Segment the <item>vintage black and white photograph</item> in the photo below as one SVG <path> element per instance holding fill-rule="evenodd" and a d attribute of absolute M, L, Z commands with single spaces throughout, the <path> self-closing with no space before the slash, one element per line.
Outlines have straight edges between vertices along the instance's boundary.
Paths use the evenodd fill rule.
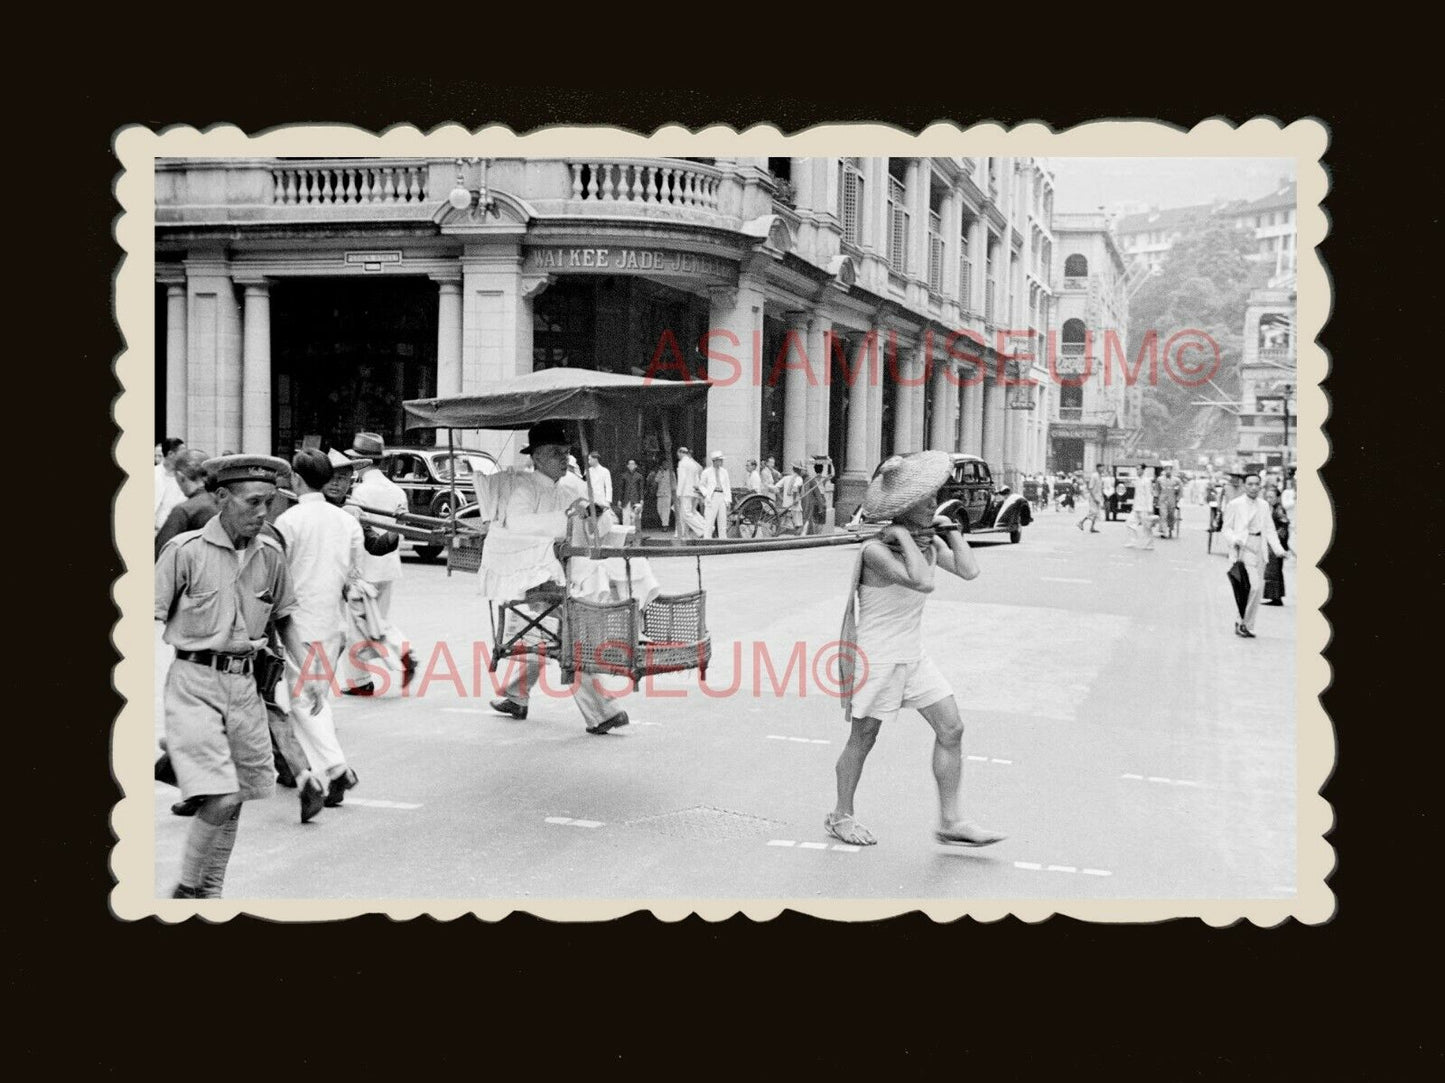
<path fill-rule="evenodd" d="M 1321 126 L 1258 121 L 1184 131 L 1151 124 L 901 131 L 827 125 L 805 133 L 424 132 L 128 130 L 120 135 L 118 315 L 126 335 L 118 458 L 131 474 L 117 506 L 124 710 L 116 732 L 118 914 L 304 916 L 522 911 L 584 921 L 631 912 L 876 917 L 922 908 L 935 915 L 1327 920 L 1329 723 L 1319 709 L 1330 507 L 1317 473 L 1323 457 L 1320 333 L 1330 291 L 1313 249 L 1324 234 Z"/>

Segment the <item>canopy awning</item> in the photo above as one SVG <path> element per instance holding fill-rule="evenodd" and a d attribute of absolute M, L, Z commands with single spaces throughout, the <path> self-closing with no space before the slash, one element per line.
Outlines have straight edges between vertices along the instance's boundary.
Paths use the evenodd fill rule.
<path fill-rule="evenodd" d="M 704 404 L 710 385 L 706 380 L 677 381 L 573 368 L 550 368 L 496 383 L 481 394 L 404 401 L 409 426 L 466 429 L 523 429 L 544 420 L 591 420 L 621 409 L 654 409 Z"/>

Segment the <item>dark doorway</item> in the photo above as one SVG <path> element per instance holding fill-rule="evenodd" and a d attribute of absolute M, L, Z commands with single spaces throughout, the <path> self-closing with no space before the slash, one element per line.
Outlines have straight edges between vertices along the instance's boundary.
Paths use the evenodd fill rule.
<path fill-rule="evenodd" d="M 1081 438 L 1056 438 L 1052 441 L 1053 459 L 1053 469 L 1057 471 L 1070 472 L 1083 470 L 1084 462 L 1085 441 Z"/>
<path fill-rule="evenodd" d="M 574 276 L 560 279 L 534 298 L 533 369 L 556 367 L 587 368 L 666 380 L 706 379 L 707 365 L 698 345 L 708 325 L 709 311 L 707 301 L 656 281 L 634 276 Z M 675 466 L 677 446 L 688 446 L 695 456 L 705 456 L 706 406 L 604 417 L 586 424 L 587 443 L 617 480 L 628 458 L 636 458 L 645 475 L 664 462 Z M 660 526 L 651 492 L 644 502 L 644 526 Z"/>
<path fill-rule="evenodd" d="M 860 358 L 859 339 L 834 335 L 824 340 L 829 344 L 828 377 L 830 381 L 829 398 L 828 454 L 832 460 L 837 476 L 855 466 L 847 461 L 847 437 L 850 415 L 855 404 L 866 403 L 869 376 L 866 354 Z M 863 470 L 865 464 L 856 464 L 856 469 Z M 850 385 L 850 372 L 854 386 Z"/>
<path fill-rule="evenodd" d="M 378 432 L 389 445 L 406 443 L 402 401 L 436 395 L 438 285 L 424 278 L 394 277 L 385 279 L 331 278 L 276 280 L 271 289 L 274 441 L 276 452 L 288 458 L 308 436 L 320 436 L 323 447 L 347 447 L 356 431 Z"/>
<path fill-rule="evenodd" d="M 801 351 L 794 349 L 791 357 L 785 355 L 788 326 L 781 320 L 765 315 L 763 322 L 762 355 L 759 369 L 762 379 L 760 402 L 760 464 L 770 456 L 782 461 L 786 420 L 786 385 L 788 373 L 784 365 L 801 365 L 806 349 L 806 341 L 799 343 Z"/>

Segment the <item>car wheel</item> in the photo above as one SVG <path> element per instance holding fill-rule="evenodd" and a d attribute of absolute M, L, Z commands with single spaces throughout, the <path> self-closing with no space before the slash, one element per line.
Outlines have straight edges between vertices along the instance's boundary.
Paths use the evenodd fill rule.
<path fill-rule="evenodd" d="M 419 559 L 424 562 L 429 563 L 433 562 L 439 557 L 443 550 L 442 546 L 424 546 L 417 547 L 414 551 Z"/>

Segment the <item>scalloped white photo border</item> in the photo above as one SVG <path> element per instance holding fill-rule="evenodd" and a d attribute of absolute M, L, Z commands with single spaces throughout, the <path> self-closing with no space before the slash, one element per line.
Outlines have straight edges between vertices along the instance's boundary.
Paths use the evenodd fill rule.
<path fill-rule="evenodd" d="M 1333 288 L 1315 249 L 1326 238 L 1328 178 L 1322 160 L 1330 139 L 1326 124 L 1310 117 L 1285 124 L 1271 118 L 1252 118 L 1239 125 L 1213 117 L 1188 130 L 1153 120 L 1099 120 L 1056 132 L 1038 121 L 1020 125 L 935 123 L 916 135 L 886 124 L 820 124 L 786 137 L 775 126 L 709 127 L 695 133 L 670 124 L 649 135 L 608 127 L 557 127 L 520 135 L 501 125 L 470 131 L 454 123 L 423 132 L 412 126 L 393 126 L 379 134 L 346 125 L 289 125 L 250 135 L 233 126 L 120 129 L 115 135 L 118 266 L 114 281 L 114 312 L 125 342 L 115 364 L 122 391 L 115 403 L 117 461 L 127 475 L 114 504 L 115 539 L 126 569 L 112 587 L 121 616 L 112 636 L 121 658 L 114 670 L 114 683 L 125 701 L 113 730 L 112 767 L 122 795 L 112 811 L 112 912 L 121 919 L 223 920 L 242 914 L 287 921 L 315 921 L 381 912 L 400 920 L 426 915 L 445 920 L 470 914 L 493 921 L 519 910 L 552 920 L 596 922 L 643 910 L 669 923 L 694 913 L 712 922 L 739 914 L 766 921 L 787 910 L 838 920 L 871 920 L 920 910 L 939 922 L 966 916 L 989 923 L 1010 915 L 1035 923 L 1056 914 L 1097 922 L 1149 922 L 1192 916 L 1219 927 L 1244 920 L 1271 927 L 1292 917 L 1310 925 L 1330 920 L 1337 904 L 1327 882 L 1336 860 L 1328 835 L 1334 811 L 1319 793 L 1333 769 L 1336 739 L 1319 699 L 1332 677 L 1323 653 L 1331 631 L 1321 611 L 1330 587 L 1319 566 L 1333 534 L 1333 511 L 1320 475 L 1330 449 L 1322 428 L 1330 408 L 1321 383 L 1328 372 L 1328 356 L 1316 341 L 1330 312 Z M 154 898 L 153 718 L 152 537 L 143 530 L 150 517 L 154 378 L 155 159 L 182 157 L 554 157 L 588 153 L 628 156 L 775 155 L 783 151 L 796 156 L 1277 157 L 1295 160 L 1297 178 L 1298 486 L 1296 803 L 1296 896 L 1262 899 L 1015 899 L 1001 898 L 865 899 L 505 899 L 167 900 Z"/>

